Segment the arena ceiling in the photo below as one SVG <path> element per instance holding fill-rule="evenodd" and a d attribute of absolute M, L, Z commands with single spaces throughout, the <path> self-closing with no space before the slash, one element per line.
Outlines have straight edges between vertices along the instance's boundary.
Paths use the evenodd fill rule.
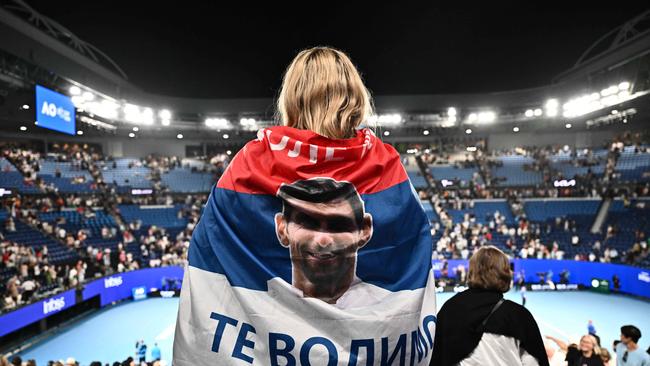
<path fill-rule="evenodd" d="M 347 51 L 363 73 L 369 87 L 375 95 L 482 93 L 531 88 L 549 84 L 554 76 L 572 67 L 584 51 L 602 35 L 648 8 L 645 3 L 589 3 L 589 5 L 548 2 L 534 4 L 527 2 L 491 2 L 457 3 L 416 2 L 329 3 L 316 9 L 296 3 L 276 2 L 257 3 L 192 1 L 163 3 L 116 1 L 107 2 L 87 1 L 60 2 L 43 0 L 26 0 L 28 4 L 42 14 L 58 22 L 111 57 L 124 71 L 131 82 L 149 93 L 187 98 L 269 98 L 276 95 L 283 71 L 298 50 L 315 45 L 330 45 Z"/>

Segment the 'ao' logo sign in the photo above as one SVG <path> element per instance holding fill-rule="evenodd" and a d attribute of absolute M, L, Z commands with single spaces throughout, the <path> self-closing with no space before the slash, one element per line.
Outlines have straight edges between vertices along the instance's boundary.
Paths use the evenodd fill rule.
<path fill-rule="evenodd" d="M 49 103 L 46 101 L 42 104 L 41 113 L 47 115 L 51 117 L 57 117 L 67 122 L 71 122 L 71 116 L 70 111 L 65 109 L 61 107 L 57 107 L 55 103 Z"/>

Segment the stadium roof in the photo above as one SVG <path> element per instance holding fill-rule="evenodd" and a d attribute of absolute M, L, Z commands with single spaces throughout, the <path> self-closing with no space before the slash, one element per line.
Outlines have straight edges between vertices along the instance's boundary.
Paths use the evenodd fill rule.
<path fill-rule="evenodd" d="M 338 6 L 324 6 L 315 11 L 290 4 L 269 3 L 257 5 L 198 1 L 169 5 L 138 4 L 131 1 L 61 3 L 27 0 L 28 4 L 36 11 L 62 25 L 80 39 L 102 51 L 124 71 L 131 83 L 152 94 L 197 98 L 269 98 L 275 96 L 284 69 L 298 50 L 320 44 L 332 45 L 348 52 L 364 74 L 368 85 L 375 95 L 395 95 L 480 93 L 532 88 L 549 84 L 554 76 L 572 67 L 584 51 L 600 37 L 648 8 L 647 4 L 591 4 L 587 7 L 577 4 L 571 9 L 569 4 L 490 3 L 427 5 L 406 2 L 361 4 L 351 3 L 342 8 Z"/>

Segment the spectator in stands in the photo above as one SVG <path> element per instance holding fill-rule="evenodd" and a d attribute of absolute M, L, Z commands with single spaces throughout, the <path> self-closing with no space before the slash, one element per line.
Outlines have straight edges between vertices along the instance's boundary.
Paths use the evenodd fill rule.
<path fill-rule="evenodd" d="M 593 335 L 588 334 L 581 337 L 579 345 L 573 344 L 568 345 L 559 339 L 552 336 L 546 336 L 546 338 L 551 340 L 557 344 L 558 346 L 566 355 L 567 366 L 604 366 L 602 359 L 600 355 L 601 350 L 596 339 Z"/>
<path fill-rule="evenodd" d="M 620 331 L 621 333 L 620 338 L 621 342 L 616 345 L 615 350 L 617 357 L 617 365 L 622 366 L 650 366 L 650 355 L 639 348 L 638 344 L 637 344 L 642 335 L 640 330 L 635 325 L 626 325 L 621 327 Z"/>
<path fill-rule="evenodd" d="M 439 366 L 456 365 L 460 363 L 487 365 L 549 365 L 548 360 L 539 329 L 532 315 L 523 306 L 502 298 L 503 294 L 509 290 L 513 276 L 508 257 L 498 248 L 491 246 L 483 246 L 470 259 L 468 279 L 469 289 L 456 295 L 445 303 L 438 314 L 432 360 L 430 364 Z"/>

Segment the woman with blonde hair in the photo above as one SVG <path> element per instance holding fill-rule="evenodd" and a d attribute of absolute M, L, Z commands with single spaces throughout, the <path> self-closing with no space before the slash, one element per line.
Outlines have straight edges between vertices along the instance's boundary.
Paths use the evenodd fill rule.
<path fill-rule="evenodd" d="M 503 298 L 503 294 L 510 289 L 513 276 L 508 257 L 499 249 L 493 246 L 482 246 L 472 256 L 469 263 L 468 284 L 469 289 L 455 295 L 444 304 L 438 314 L 434 347 L 431 366 L 474 366 L 501 365 L 548 366 L 549 362 L 539 329 L 532 315 L 523 306 Z"/>
<path fill-rule="evenodd" d="M 299 52 L 286 70 L 277 104 L 277 114 L 280 125 L 261 129 L 254 140 L 237 153 L 213 190 L 193 234 L 188 255 L 189 264 L 185 272 L 174 343 L 173 362 L 174 366 L 205 365 L 239 365 L 243 362 L 255 365 L 300 364 L 324 365 L 427 364 L 431 355 L 435 323 L 435 289 L 430 260 L 432 251 L 429 222 L 395 149 L 377 138 L 371 129 L 361 127 L 372 113 L 372 101 L 357 69 L 344 52 L 328 47 L 315 47 Z"/>
<path fill-rule="evenodd" d="M 563 351 L 566 355 L 567 366 L 605 366 L 601 354 L 601 350 L 595 337 L 589 333 L 581 337 L 578 345 L 574 344 L 567 345 L 567 344 L 559 339 L 552 336 L 545 336 L 549 339 L 556 343 L 562 352 Z"/>

